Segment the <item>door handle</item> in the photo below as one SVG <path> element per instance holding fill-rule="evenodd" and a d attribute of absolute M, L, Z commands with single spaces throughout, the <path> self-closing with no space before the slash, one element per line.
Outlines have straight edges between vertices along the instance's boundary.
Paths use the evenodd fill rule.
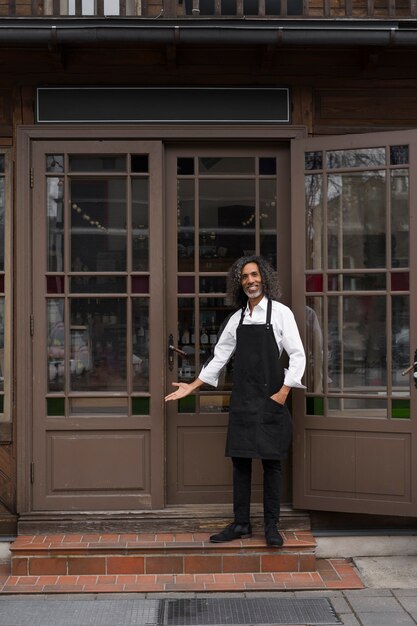
<path fill-rule="evenodd" d="M 402 372 L 403 377 L 413 371 L 414 384 L 417 389 L 417 351 L 416 349 L 414 356 L 414 362 L 407 368 Z"/>
<path fill-rule="evenodd" d="M 402 376 L 406 376 L 408 374 L 417 367 L 417 361 L 416 361 L 407 368 L 406 369 L 402 371 Z"/>
<path fill-rule="evenodd" d="M 172 371 L 174 366 L 174 353 L 176 353 L 183 357 L 187 357 L 187 353 L 182 350 L 178 348 L 174 345 L 173 335 L 171 334 L 169 335 L 168 344 L 168 366 L 170 371 Z"/>

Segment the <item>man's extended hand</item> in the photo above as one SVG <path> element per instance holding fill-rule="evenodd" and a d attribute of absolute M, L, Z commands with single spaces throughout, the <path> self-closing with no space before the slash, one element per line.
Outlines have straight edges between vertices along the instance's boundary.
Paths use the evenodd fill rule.
<path fill-rule="evenodd" d="M 179 382 L 173 382 L 172 385 L 178 387 L 177 390 L 169 394 L 165 397 L 165 401 L 178 400 L 185 397 L 189 395 L 204 383 L 198 378 L 191 383 Z"/>

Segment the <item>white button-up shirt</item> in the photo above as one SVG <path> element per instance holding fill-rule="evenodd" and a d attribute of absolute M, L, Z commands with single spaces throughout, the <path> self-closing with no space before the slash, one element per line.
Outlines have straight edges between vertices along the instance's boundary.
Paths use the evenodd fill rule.
<path fill-rule="evenodd" d="M 276 342 L 281 356 L 283 350 L 289 355 L 289 365 L 285 372 L 284 384 L 289 387 L 305 388 L 301 381 L 305 368 L 306 358 L 296 322 L 293 313 L 288 307 L 277 301 L 272 300 L 271 322 Z M 236 347 L 236 333 L 241 317 L 241 310 L 237 310 L 229 319 L 222 331 L 215 346 L 213 356 L 202 369 L 198 379 L 217 388 L 220 372 L 232 356 Z M 251 316 L 248 304 L 246 308 L 243 324 L 266 324 L 267 305 L 268 301 L 265 296 L 254 308 Z"/>

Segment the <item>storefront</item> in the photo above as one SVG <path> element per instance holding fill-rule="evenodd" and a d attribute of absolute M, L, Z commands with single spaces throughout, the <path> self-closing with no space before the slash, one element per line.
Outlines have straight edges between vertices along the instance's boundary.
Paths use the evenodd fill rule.
<path fill-rule="evenodd" d="M 239 75 L 254 50 L 222 47 L 227 70 L 220 69 L 222 88 L 214 87 L 221 49 L 213 47 L 204 90 L 189 78 L 184 96 L 185 75 L 204 58 L 203 50 L 179 47 L 169 89 L 165 87 L 169 61 L 159 59 L 163 47 L 144 48 L 143 55 L 117 76 L 109 50 L 93 84 L 86 79 L 86 69 L 94 67 L 101 51 L 96 48 L 60 47 L 58 59 L 40 45 L 35 52 L 48 64 L 21 87 L 4 85 L 4 115 L 0 191 L 4 217 L 4 345 L 1 364 L 4 376 L 1 458 L 4 528 L 18 517 L 20 529 L 48 527 L 50 520 L 63 515 L 88 515 L 99 520 L 127 512 L 139 523 L 145 512 L 199 509 L 228 506 L 231 494 L 231 471 L 224 450 L 232 367 L 227 367 L 219 389 L 204 388 L 195 396 L 164 406 L 163 397 L 173 380 L 192 380 L 211 351 L 219 328 L 228 311 L 225 280 L 230 264 L 242 254 L 261 253 L 279 269 L 284 302 L 294 309 L 307 351 L 306 392 L 293 392 L 294 446 L 284 476 L 283 499 L 289 508 L 417 518 L 415 392 L 412 372 L 402 375 L 412 361 L 416 341 L 417 261 L 414 245 L 416 223 L 417 116 L 412 112 L 416 89 L 408 87 L 392 96 L 393 68 L 381 89 L 378 68 L 369 69 L 375 88 L 359 88 L 355 75 L 360 54 L 353 57 L 349 89 L 341 89 L 328 64 L 315 84 L 310 75 L 314 63 L 302 49 L 284 48 L 288 70 L 277 69 L 278 50 L 255 47 L 269 57 L 249 63 L 250 80 Z M 127 92 L 137 85 L 136 70 L 153 95 L 137 119 L 127 118 Z M 370 132 L 372 109 L 381 97 L 378 126 L 386 132 Z M 45 101 L 39 86 L 48 83 L 58 99 Z M 20 48 L 14 62 L 17 75 L 24 76 Z M 253 490 L 259 500 L 261 480 L 258 469 Z M 403 124 L 406 109 L 410 130 L 392 129 Z M 335 49 L 334 56 L 346 62 L 345 51 Z M 330 52 L 320 49 L 314 53 L 322 59 Z M 152 75 L 153 61 L 158 58 L 157 75 Z"/>

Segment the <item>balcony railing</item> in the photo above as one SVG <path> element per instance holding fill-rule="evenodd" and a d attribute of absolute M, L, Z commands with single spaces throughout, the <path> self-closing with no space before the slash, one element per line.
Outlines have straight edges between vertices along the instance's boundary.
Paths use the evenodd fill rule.
<path fill-rule="evenodd" d="M 217 18 L 262 18 L 277 19 L 284 18 L 305 19 L 342 18 L 377 19 L 408 19 L 417 17 L 417 0 L 40 0 L 31 4 L 36 7 L 36 16 L 69 16 L 84 17 L 93 16 L 97 17 L 124 16 L 151 18 L 188 18 L 192 19 Z"/>

